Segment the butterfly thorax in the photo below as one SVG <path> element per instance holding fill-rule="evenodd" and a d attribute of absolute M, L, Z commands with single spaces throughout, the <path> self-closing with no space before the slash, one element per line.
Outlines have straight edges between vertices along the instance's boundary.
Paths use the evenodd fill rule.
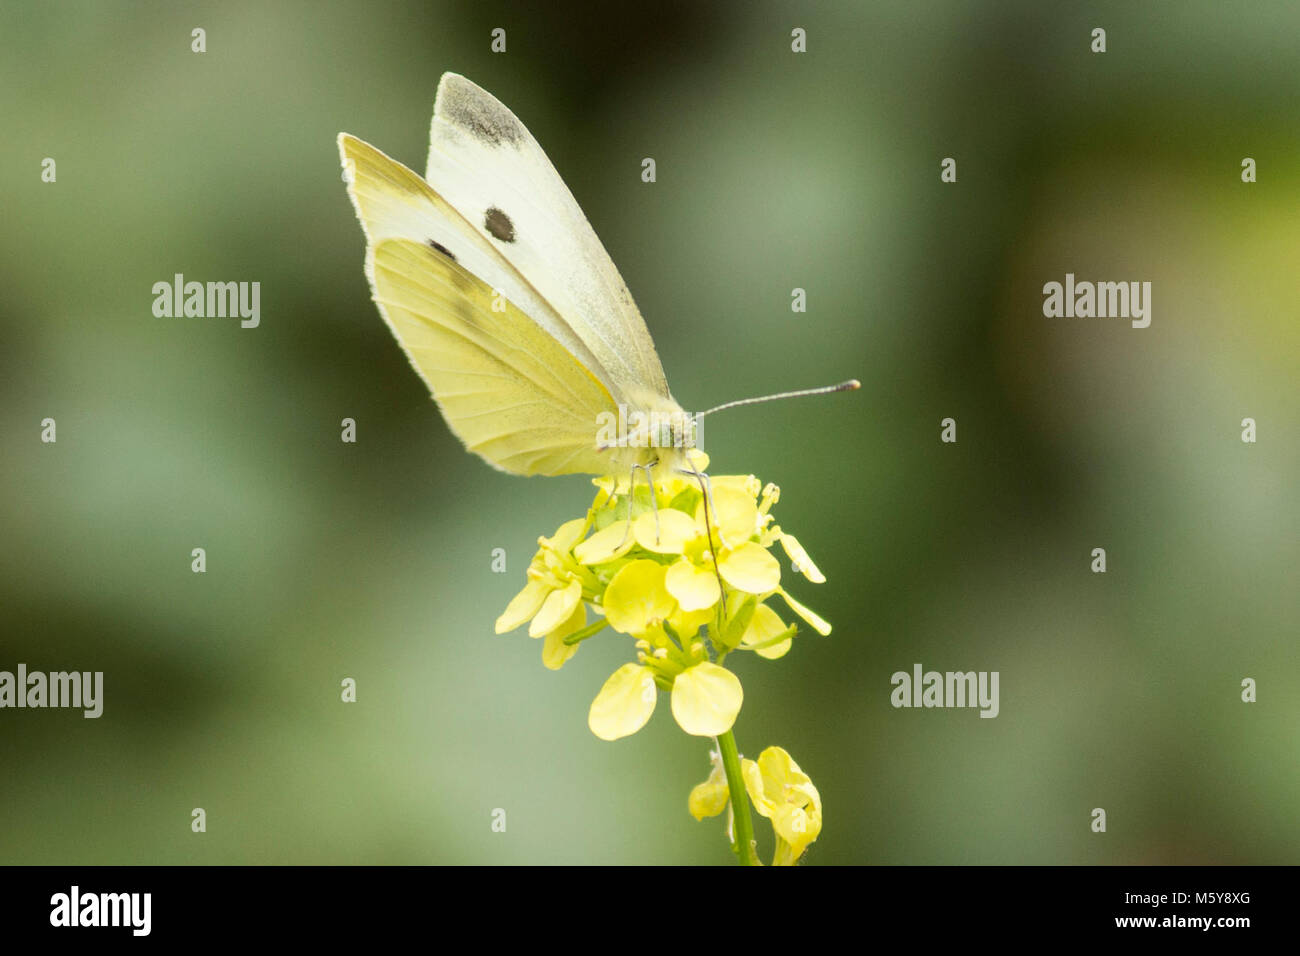
<path fill-rule="evenodd" d="M 670 468 L 686 467 L 686 451 L 696 447 L 698 439 L 698 425 L 696 417 L 682 409 L 671 397 L 650 396 L 641 402 L 620 403 L 617 408 L 598 414 L 596 425 L 596 446 L 599 453 L 608 456 L 608 473 L 618 474 L 632 467 L 660 464 Z"/>

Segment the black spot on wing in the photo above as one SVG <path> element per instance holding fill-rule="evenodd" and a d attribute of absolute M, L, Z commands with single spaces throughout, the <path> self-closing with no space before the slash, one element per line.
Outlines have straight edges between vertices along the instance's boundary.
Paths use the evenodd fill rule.
<path fill-rule="evenodd" d="M 449 122 L 464 129 L 477 139 L 489 145 L 496 146 L 506 145 L 517 146 L 522 142 L 525 132 L 521 124 L 506 107 L 480 90 L 478 96 L 453 96 L 442 106 L 443 114 Z"/>
<path fill-rule="evenodd" d="M 509 216 L 497 207 L 489 207 L 486 212 L 484 227 L 495 238 L 504 242 L 514 242 L 516 235 L 513 223 Z"/>
<path fill-rule="evenodd" d="M 427 243 L 431 248 L 445 256 L 454 262 L 457 261 L 455 256 L 449 249 L 432 239 L 428 239 Z"/>

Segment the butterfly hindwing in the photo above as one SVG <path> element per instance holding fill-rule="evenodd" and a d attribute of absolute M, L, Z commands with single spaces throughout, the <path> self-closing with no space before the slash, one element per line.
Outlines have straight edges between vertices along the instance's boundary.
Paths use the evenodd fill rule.
<path fill-rule="evenodd" d="M 376 302 L 413 365 L 429 387 L 450 427 L 468 448 L 502 470 L 520 474 L 600 473 L 605 464 L 595 446 L 599 415 L 613 406 L 609 393 L 554 340 L 517 307 L 497 295 L 486 283 L 434 248 L 404 238 L 379 241 L 369 256 Z"/>

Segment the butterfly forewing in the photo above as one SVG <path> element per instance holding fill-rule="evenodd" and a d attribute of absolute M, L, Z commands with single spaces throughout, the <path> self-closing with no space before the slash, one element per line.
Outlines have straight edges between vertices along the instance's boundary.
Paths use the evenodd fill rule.
<path fill-rule="evenodd" d="M 349 175 L 348 191 L 371 246 L 386 238 L 404 238 L 428 244 L 480 278 L 525 313 L 569 351 L 579 363 L 610 388 L 608 377 L 591 351 L 499 250 L 472 228 L 454 208 L 414 172 L 363 141 L 343 133 L 339 138 L 340 155 Z"/>
<path fill-rule="evenodd" d="M 617 409 L 602 368 L 586 346 L 506 259 L 416 174 L 359 139 L 344 134 L 338 139 L 351 195 L 368 241 L 366 272 L 380 310 L 417 372 L 429 387 L 452 428 L 467 446 L 498 468 L 522 474 L 603 473 L 609 466 L 596 450 L 598 416 Z"/>
<path fill-rule="evenodd" d="M 482 237 L 502 253 L 577 334 L 603 370 L 617 400 L 639 405 L 652 396 L 669 397 L 663 369 L 645 324 L 615 266 L 573 196 L 537 142 L 512 112 L 487 92 L 458 74 L 444 73 L 436 99 L 426 179 Z"/>

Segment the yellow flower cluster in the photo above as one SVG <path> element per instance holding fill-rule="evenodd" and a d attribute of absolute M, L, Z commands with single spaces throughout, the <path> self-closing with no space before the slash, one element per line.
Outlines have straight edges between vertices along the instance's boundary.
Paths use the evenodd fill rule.
<path fill-rule="evenodd" d="M 777 838 L 773 865 L 794 865 L 808 846 L 818 838 L 822 827 L 822 808 L 820 796 L 812 781 L 783 748 L 773 746 L 765 749 L 756 761 L 746 759 L 741 761 L 741 769 L 748 796 L 760 815 L 771 820 Z M 694 788 L 688 798 L 688 809 L 697 820 L 718 815 L 727 807 L 729 800 L 728 785 L 717 759 L 708 780 Z"/>
<path fill-rule="evenodd" d="M 721 663 L 732 650 L 750 651 L 772 660 L 788 652 L 797 629 L 765 602 L 778 595 L 791 611 L 823 636 L 832 630 L 826 621 L 790 596 L 781 585 L 781 564 L 769 551 L 778 541 L 796 570 L 812 583 L 826 580 L 796 538 L 775 525 L 770 509 L 778 501 L 779 489 L 752 476 L 713 476 L 705 490 L 694 476 L 654 474 L 654 485 L 607 478 L 594 479 L 599 491 L 586 516 L 566 522 L 550 538 L 542 537 L 527 573 L 527 583 L 495 623 L 499 634 L 528 623 L 530 636 L 544 640 L 542 654 L 544 665 L 556 670 L 577 651 L 581 641 L 607 627 L 634 638 L 638 659 L 621 666 L 605 683 L 590 707 L 589 726 L 598 737 L 610 741 L 635 733 L 650 720 L 660 689 L 670 694 L 672 714 L 686 733 L 709 737 L 730 731 L 744 697 L 739 679 Z M 696 451 L 693 463 L 702 471 L 708 458 Z"/>

